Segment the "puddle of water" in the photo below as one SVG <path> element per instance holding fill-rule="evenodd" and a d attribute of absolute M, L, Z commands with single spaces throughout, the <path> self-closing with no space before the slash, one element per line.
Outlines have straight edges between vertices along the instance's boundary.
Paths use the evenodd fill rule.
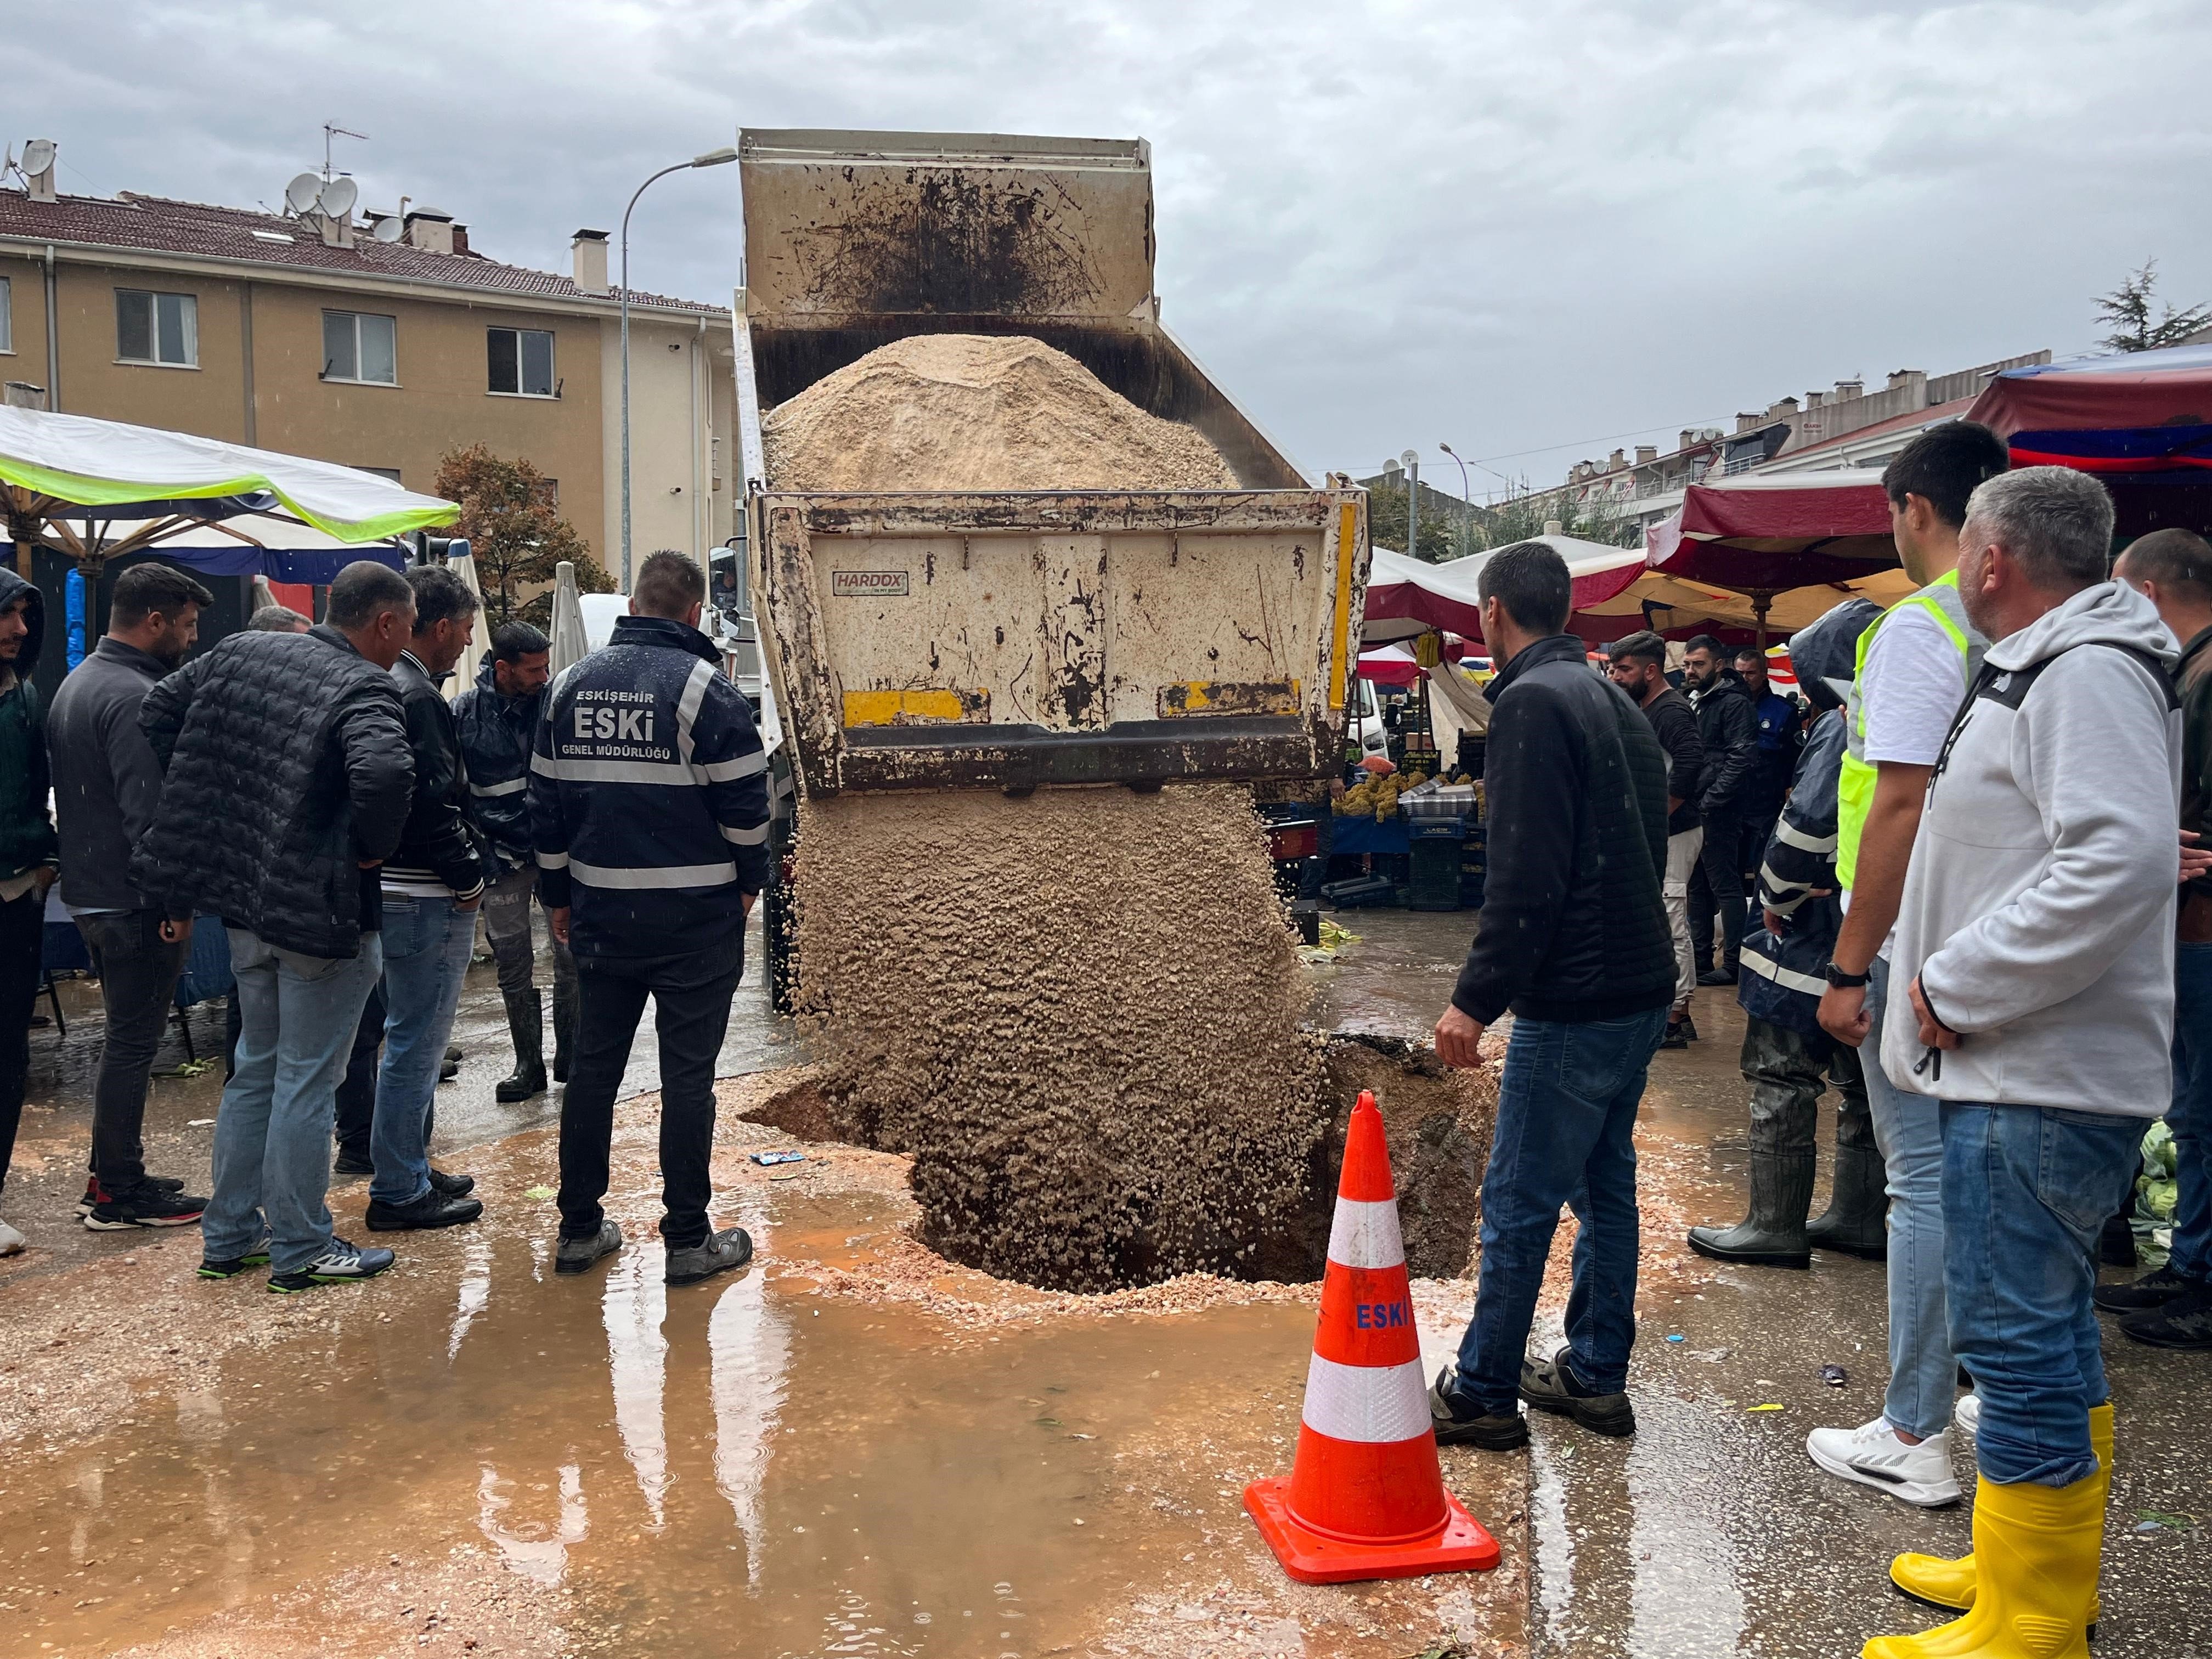
<path fill-rule="evenodd" d="M 607 1269 L 570 1279 L 553 1275 L 541 1240 L 488 1230 L 460 1249 L 459 1271 L 318 1293 L 379 1298 L 374 1308 L 272 1352 L 235 1355 L 97 1439 L 46 1457 L 17 1455 L 0 1478 L 11 1559 L 0 1571 L 0 1652 L 104 1652 L 281 1590 L 402 1556 L 410 1564 L 472 1546 L 530 1584 L 573 1596 L 572 1650 L 625 1653 L 652 1646 L 772 1654 L 1040 1653 L 1075 1639 L 1170 1569 L 1210 1582 L 1205 1566 L 1175 1565 L 1235 1526 L 1237 1470 L 1208 1464 L 1207 1430 L 1228 1413 L 1245 1463 L 1286 1456 L 1312 1322 L 1307 1308 L 1242 1307 L 1170 1319 L 1076 1320 L 957 1338 L 911 1310 L 822 1297 L 766 1270 L 669 1291 L 656 1249 L 631 1246 Z M 846 1196 L 793 1202 L 793 1234 L 864 1243 L 881 1200 Z M 1133 1483 L 1120 1462 L 1151 1444 L 1187 1464 L 1170 1499 Z M 778 1229 L 746 1217 L 772 1263 Z M 208 1293 L 258 1296 L 253 1278 Z M 1239 1563 L 1255 1546 L 1233 1533 Z"/>

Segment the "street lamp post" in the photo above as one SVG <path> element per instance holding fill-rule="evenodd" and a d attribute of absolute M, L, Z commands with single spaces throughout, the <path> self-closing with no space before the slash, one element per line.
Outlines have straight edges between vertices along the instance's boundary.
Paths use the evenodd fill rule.
<path fill-rule="evenodd" d="M 621 454 L 621 555 L 623 590 L 629 591 L 632 578 L 631 441 L 630 421 L 629 294 L 628 267 L 628 228 L 632 210 L 647 186 L 676 171 L 722 165 L 738 160 L 738 149 L 726 146 L 662 169 L 648 177 L 631 197 L 622 219 L 620 261 Z"/>
<path fill-rule="evenodd" d="M 1455 461 L 1462 475 L 1462 546 L 1459 551 L 1463 556 L 1470 550 L 1467 544 L 1471 539 L 1468 532 L 1471 523 L 1471 487 L 1467 465 L 1447 443 L 1440 441 L 1438 447 L 1441 452 Z"/>
<path fill-rule="evenodd" d="M 1407 542 L 1406 554 L 1408 558 L 1418 559 L 1419 477 L 1419 458 L 1417 451 L 1410 448 L 1401 453 L 1401 460 L 1407 471 L 1408 481 Z"/>

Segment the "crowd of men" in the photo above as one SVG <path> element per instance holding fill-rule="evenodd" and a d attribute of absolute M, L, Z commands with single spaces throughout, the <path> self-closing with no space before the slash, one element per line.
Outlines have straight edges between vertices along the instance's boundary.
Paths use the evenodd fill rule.
<path fill-rule="evenodd" d="M 620 1230 L 605 1214 L 615 1097 L 648 994 L 654 999 L 662 1081 L 666 1279 L 690 1284 L 750 1261 L 750 1237 L 710 1221 L 714 1068 L 744 963 L 744 924 L 768 875 L 766 760 L 748 707 L 698 627 L 706 586 L 696 563 L 666 551 L 647 558 L 611 643 L 550 685 L 548 640 L 524 622 L 500 626 L 477 683 L 450 702 L 445 690 L 478 623 L 476 592 L 444 567 L 352 563 L 331 583 L 321 623 L 278 605 L 195 655 L 206 586 L 157 561 L 127 567 L 110 585 L 107 630 L 43 709 L 31 678 L 45 624 L 39 590 L 0 568 L 0 1183 L 19 1127 L 48 889 L 54 884 L 91 957 L 106 1017 L 81 1216 L 96 1231 L 200 1224 L 203 1279 L 228 1280 L 264 1268 L 272 1293 L 369 1279 L 392 1267 L 395 1252 L 337 1237 L 325 1200 L 334 1171 L 370 1176 L 365 1224 L 375 1234 L 467 1224 L 483 1214 L 471 1177 L 430 1163 L 435 1098 L 480 921 L 495 962 L 516 1060 L 496 1099 L 524 1102 L 548 1087 L 531 905 L 538 904 L 553 944 L 554 1080 L 563 1080 L 557 1269 L 579 1273 L 622 1247 Z M 196 927 L 222 927 L 233 975 L 231 1068 L 214 1127 L 210 1194 L 148 1170 L 142 1138 L 149 1076 Z M 23 1248 L 21 1231 L 0 1222 L 0 1255 Z"/>
<path fill-rule="evenodd" d="M 1608 685 L 1566 629 L 1571 588 L 1564 562 L 1540 543 L 1499 551 L 1480 573 L 1485 636 L 1498 670 L 1487 752 L 1489 889 L 1480 927 L 1435 1035 L 1447 1062 L 1472 1066 L 1483 1030 L 1511 1010 L 1495 1141 L 1484 1189 L 1479 1297 L 1464 1342 L 1431 1392 L 1439 1440 L 1498 1449 L 1526 1443 L 1522 1401 L 1612 1436 L 1634 1431 L 1628 1385 L 1638 1240 L 1632 1127 L 1653 1052 L 1689 1040 L 1691 987 L 1735 983 L 1747 1018 L 1741 1068 L 1752 1084 L 1750 1212 L 1739 1225 L 1693 1229 L 1691 1247 L 1721 1260 L 1800 1268 L 1820 1249 L 1887 1261 L 1890 1376 L 1881 1414 L 1861 1426 L 1814 1429 L 1806 1449 L 1820 1469 L 1918 1506 L 1958 1503 L 1948 1431 L 1971 1437 L 1978 1469 L 1970 1556 L 1898 1556 L 1890 1576 L 1907 1595 L 1961 1616 L 1930 1632 L 1870 1639 L 1868 1656 L 2087 1653 L 2115 1440 L 2095 1310 L 2118 1313 L 2129 1336 L 2166 1347 L 2212 1348 L 2212 1207 L 2201 1145 L 2212 1073 L 2212 860 L 2195 848 L 2212 786 L 2212 547 L 2185 530 L 2134 540 L 2113 564 L 2113 504 L 2094 477 L 2057 466 L 2011 470 L 2006 445 L 1984 428 L 1955 421 L 1923 433 L 1884 472 L 1897 547 L 1917 591 L 1888 611 L 1847 601 L 1790 644 L 1811 726 L 1710 637 L 1689 642 L 1683 696 L 1666 677 L 1667 642 L 1644 634 L 1611 647 Z M 2127 1284 L 2097 1286 L 2100 1234 L 2132 1203 L 2148 1122 L 2163 1115 L 2174 1132 L 2181 1188 L 2169 1263 Z M 1548 1358 L 1523 1352 L 1561 1206 L 1579 1219 L 1565 1347 Z M 1816 1100 L 1832 1085 L 1840 1100 L 1830 1209 L 1812 1220 Z"/>

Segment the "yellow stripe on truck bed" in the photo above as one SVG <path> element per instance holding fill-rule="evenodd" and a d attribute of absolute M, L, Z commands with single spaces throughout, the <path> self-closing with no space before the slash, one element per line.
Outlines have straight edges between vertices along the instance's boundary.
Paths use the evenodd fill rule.
<path fill-rule="evenodd" d="M 843 694 L 843 723 L 844 728 L 988 722 L 989 696 L 988 690 L 848 690 Z"/>

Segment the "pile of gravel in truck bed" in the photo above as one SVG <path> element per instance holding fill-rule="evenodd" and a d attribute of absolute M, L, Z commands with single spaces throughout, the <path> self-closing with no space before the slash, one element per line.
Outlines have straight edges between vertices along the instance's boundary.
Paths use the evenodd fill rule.
<path fill-rule="evenodd" d="M 900 338 L 826 377 L 768 414 L 763 424 L 769 477 L 776 489 L 806 491 L 854 490 L 1209 489 L 1237 488 L 1235 474 L 1212 445 L 1194 428 L 1150 415 L 1114 392 L 1073 358 L 1031 337 L 938 334 Z"/>

